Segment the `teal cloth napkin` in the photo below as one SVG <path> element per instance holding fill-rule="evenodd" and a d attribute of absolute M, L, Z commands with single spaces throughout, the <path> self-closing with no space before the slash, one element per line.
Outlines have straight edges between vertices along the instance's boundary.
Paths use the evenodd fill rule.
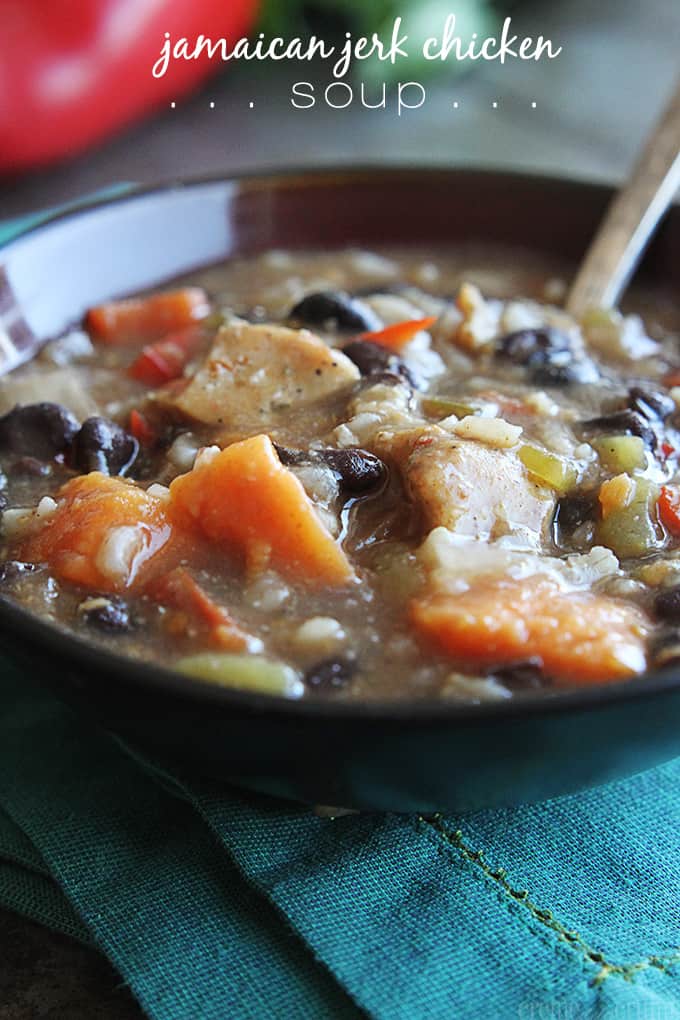
<path fill-rule="evenodd" d="M 99 948 L 109 958 L 153 1020 L 237 1020 L 262 1017 L 341 1018 L 367 1015 L 385 1020 L 630 1017 L 654 1020 L 680 1019 L 680 761 L 603 788 L 535 806 L 485 812 L 459 818 L 365 814 L 325 820 L 307 810 L 211 783 L 149 769 L 111 736 L 84 724 L 74 713 L 4 661 L 0 681 L 0 903 Z"/>
<path fill-rule="evenodd" d="M 88 725 L 7 660 L 0 660 L 0 904 L 96 947 L 110 959 L 152 1020 L 261 1020 L 264 1016 L 317 1019 L 369 1016 L 384 1020 L 501 1020 L 508 1018 L 680 1020 L 680 760 L 607 787 L 535 806 L 484 812 L 458 818 L 365 814 L 325 820 L 304 809 L 147 765 L 109 735 Z"/>

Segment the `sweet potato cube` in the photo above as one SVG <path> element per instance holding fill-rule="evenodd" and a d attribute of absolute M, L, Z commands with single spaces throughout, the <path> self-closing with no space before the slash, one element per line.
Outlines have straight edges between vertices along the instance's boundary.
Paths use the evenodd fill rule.
<path fill-rule="evenodd" d="M 170 510 L 173 520 L 180 529 L 194 529 L 210 540 L 230 551 L 242 554 L 248 571 L 254 572 L 271 566 L 286 576 L 316 586 L 345 584 L 353 579 L 353 571 L 341 546 L 335 541 L 318 516 L 301 483 L 292 472 L 281 464 L 270 440 L 266 435 L 258 435 L 228 446 L 223 451 L 209 450 L 200 456 L 192 471 L 175 479 L 170 486 Z"/>
<path fill-rule="evenodd" d="M 100 591 L 111 592 L 129 588 L 146 577 L 151 563 L 167 545 L 171 536 L 171 529 L 162 500 L 148 493 L 133 482 L 93 472 L 71 480 L 60 490 L 56 512 L 39 530 L 26 539 L 19 551 L 20 558 L 29 562 L 45 562 L 56 577 Z"/>

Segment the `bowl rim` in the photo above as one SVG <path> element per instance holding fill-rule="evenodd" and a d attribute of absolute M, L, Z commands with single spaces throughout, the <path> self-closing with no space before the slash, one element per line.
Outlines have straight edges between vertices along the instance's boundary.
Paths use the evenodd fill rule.
<path fill-rule="evenodd" d="M 94 672 L 88 682 L 94 684 L 105 660 L 105 671 L 122 675 L 128 693 L 133 688 L 141 694 L 154 690 L 163 691 L 185 700 L 230 707 L 264 715 L 283 715 L 307 718 L 352 720 L 358 724 L 374 722 L 402 724 L 412 722 L 445 723 L 487 721 L 607 709 L 632 701 L 677 693 L 680 689 L 680 670 L 672 667 L 649 671 L 630 680 L 581 688 L 556 689 L 520 694 L 504 700 L 460 703 L 446 699 L 338 700 L 331 698 L 293 698 L 239 690 L 192 678 L 172 668 L 116 652 L 31 612 L 0 591 L 0 633 L 8 630 L 44 653 L 52 653 L 72 666 Z M 50 214 L 0 245 L 0 256 L 60 224 L 106 207 L 134 202 L 161 193 L 181 192 L 213 185 L 231 185 L 248 191 L 314 185 L 327 188 L 372 178 L 397 177 L 483 177 L 489 181 L 511 181 L 571 189 L 605 198 L 613 194 L 613 186 L 605 182 L 554 174 L 490 167 L 371 163 L 309 168 L 292 166 L 270 170 L 255 169 L 229 174 L 215 174 L 178 178 L 147 185 L 135 185 L 117 194 L 88 198 Z"/>

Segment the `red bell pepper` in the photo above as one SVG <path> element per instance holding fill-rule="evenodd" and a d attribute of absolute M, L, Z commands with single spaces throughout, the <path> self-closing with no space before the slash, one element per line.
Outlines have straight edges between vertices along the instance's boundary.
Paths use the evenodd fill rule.
<path fill-rule="evenodd" d="M 155 432 L 143 414 L 134 408 L 130 413 L 129 418 L 129 430 L 142 446 L 150 446 L 156 442 L 157 436 Z"/>
<path fill-rule="evenodd" d="M 176 636 L 185 636 L 193 631 L 205 637 L 211 645 L 229 651 L 247 651 L 251 644 L 251 637 L 237 625 L 226 608 L 213 601 L 184 567 L 178 567 L 151 584 L 147 590 L 148 598 L 177 612 L 168 619 L 168 627 Z"/>
<path fill-rule="evenodd" d="M 374 343 L 399 353 L 407 343 L 420 331 L 429 329 L 436 321 L 436 315 L 418 319 L 401 321 L 385 327 L 379 330 L 360 334 L 357 339 Z"/>
<path fill-rule="evenodd" d="M 152 76 L 152 67 L 159 58 L 167 31 L 173 41 L 181 37 L 238 38 L 248 32 L 257 11 L 258 0 L 51 0 L 0 0 L 0 171 L 14 171 L 74 154 L 148 112 L 179 99 L 212 72 L 223 66 L 218 57 L 171 61 L 166 74 L 160 78 Z"/>
<path fill-rule="evenodd" d="M 660 519 L 672 536 L 680 536 L 680 489 L 676 486 L 670 486 L 666 485 L 661 487 L 658 503 L 658 510 Z"/>
<path fill-rule="evenodd" d="M 194 326 L 177 332 L 173 332 L 157 342 L 145 346 L 140 354 L 130 366 L 128 370 L 129 376 L 150 387 L 157 387 L 180 377 L 188 363 L 204 342 L 207 333 L 199 326 Z"/>

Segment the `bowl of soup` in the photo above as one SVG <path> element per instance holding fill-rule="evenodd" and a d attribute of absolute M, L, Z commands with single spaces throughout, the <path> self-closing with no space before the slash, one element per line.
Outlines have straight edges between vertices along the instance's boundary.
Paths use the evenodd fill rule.
<path fill-rule="evenodd" d="M 607 188 L 528 176 L 467 171 L 375 169 L 191 182 L 138 192 L 56 218 L 13 242 L 0 252 L 0 294 L 8 369 L 0 379 L 0 620 L 8 649 L 73 703 L 143 751 L 223 779 L 316 803 L 397 809 L 468 808 L 544 797 L 625 774 L 677 753 L 680 706 L 680 377 L 677 212 L 670 213 L 622 309 L 591 309 L 577 322 L 561 308 L 568 282 L 608 200 Z"/>

